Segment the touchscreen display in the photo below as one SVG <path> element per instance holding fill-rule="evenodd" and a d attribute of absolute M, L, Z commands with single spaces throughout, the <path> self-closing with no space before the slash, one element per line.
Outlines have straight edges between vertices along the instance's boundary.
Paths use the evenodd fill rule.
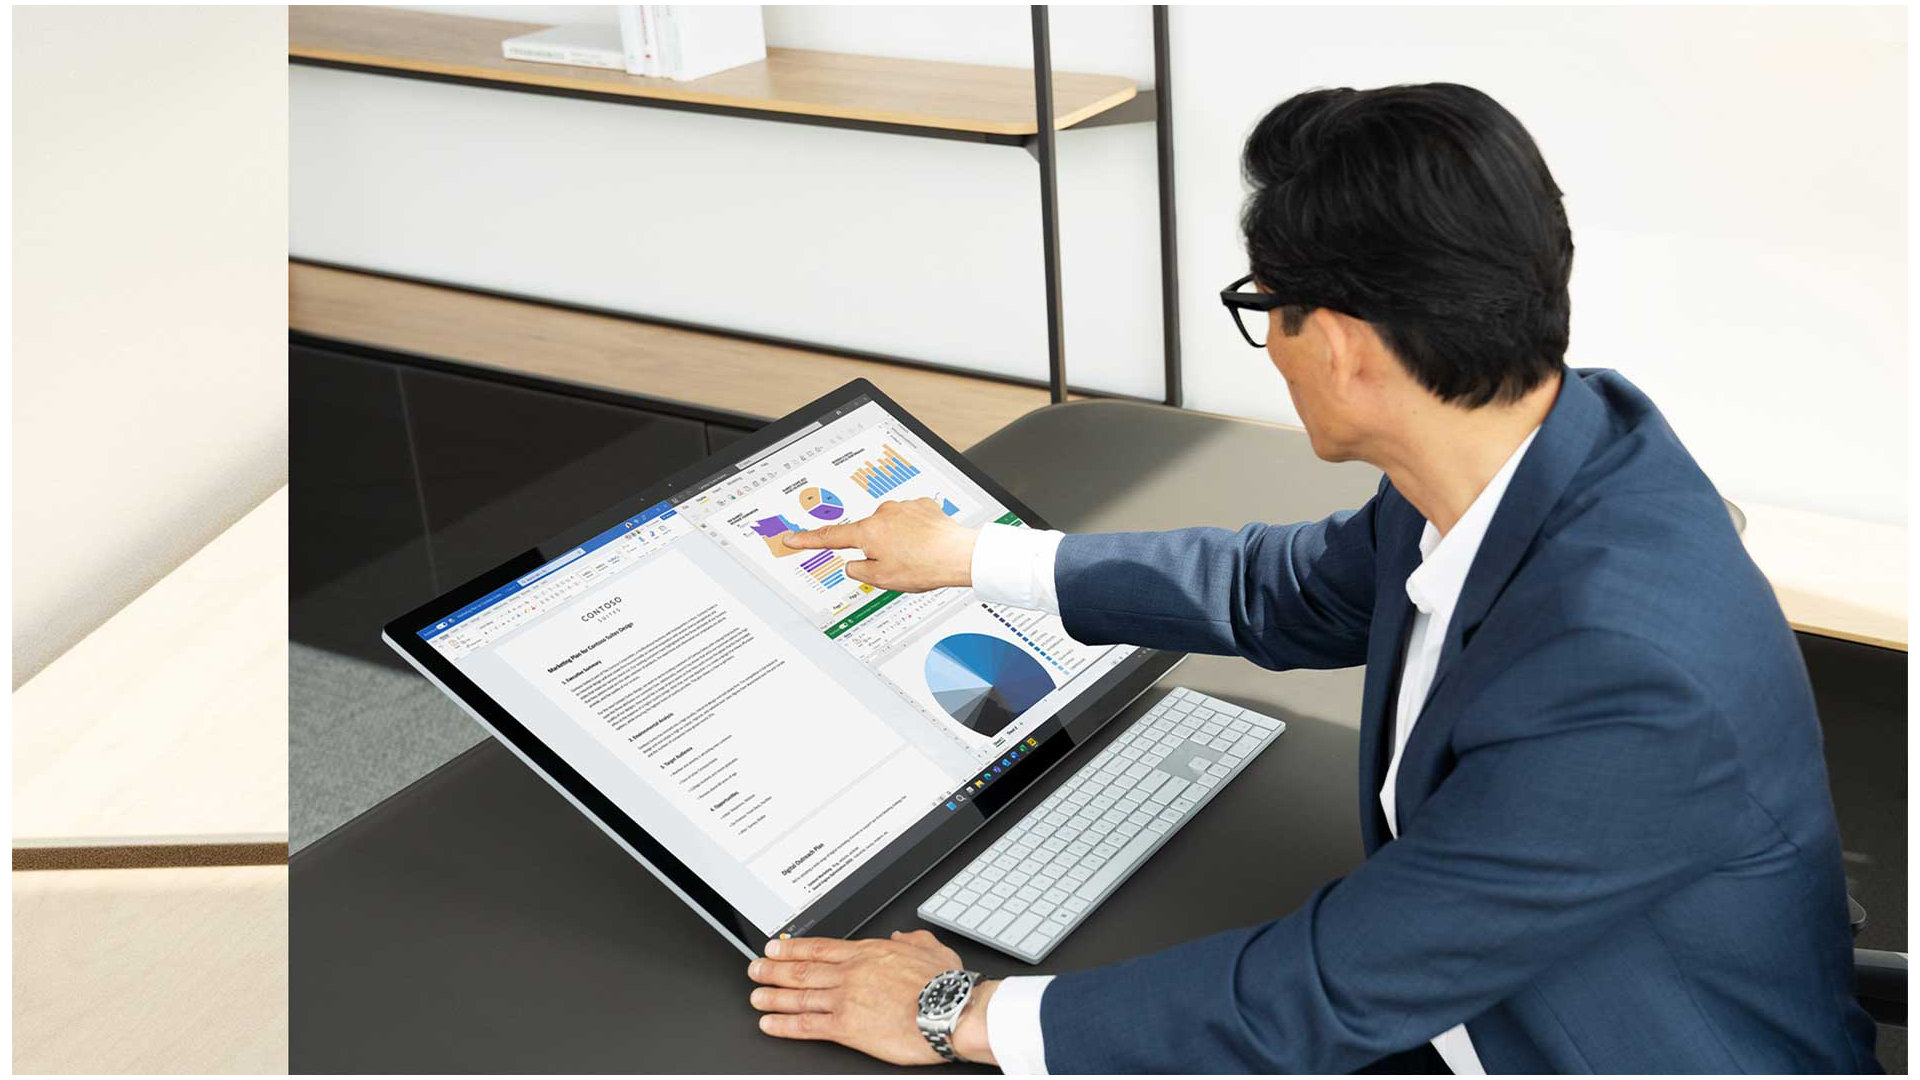
<path fill-rule="evenodd" d="M 1040 742 L 1042 724 L 1135 651 L 1127 646 L 1089 647 L 1071 640 L 1057 617 L 983 602 L 967 588 L 906 595 L 859 583 L 844 572 L 856 551 L 796 551 L 779 542 L 784 534 L 866 517 L 883 501 L 927 498 L 963 525 L 1024 524 L 873 402 L 862 397 L 775 445 L 639 513 L 554 560 L 418 631 L 418 635 L 768 935 L 811 926 L 808 910 L 879 872 L 875 853 L 939 826 Z"/>

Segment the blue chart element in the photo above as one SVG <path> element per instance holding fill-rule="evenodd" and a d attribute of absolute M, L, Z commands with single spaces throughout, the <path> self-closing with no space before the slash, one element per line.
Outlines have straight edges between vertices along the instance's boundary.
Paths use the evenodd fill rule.
<path fill-rule="evenodd" d="M 945 515 L 951 516 L 958 513 L 959 508 L 949 500 L 942 497 L 941 502 L 942 510 Z"/>
<path fill-rule="evenodd" d="M 986 634 L 964 633 L 949 636 L 936 643 L 925 661 L 925 675 L 931 695 L 956 721 L 981 734 L 992 737 L 1056 687 L 1040 661 L 1009 641 Z"/>
<path fill-rule="evenodd" d="M 882 443 L 884 453 L 876 460 L 865 461 L 852 475 L 852 480 L 859 485 L 872 497 L 877 498 L 920 474 L 920 470 L 900 456 L 891 445 Z"/>
<path fill-rule="evenodd" d="M 844 512 L 844 505 L 841 499 L 829 490 L 819 487 L 806 487 L 799 492 L 799 502 L 802 509 L 815 518 L 831 521 L 840 517 Z"/>

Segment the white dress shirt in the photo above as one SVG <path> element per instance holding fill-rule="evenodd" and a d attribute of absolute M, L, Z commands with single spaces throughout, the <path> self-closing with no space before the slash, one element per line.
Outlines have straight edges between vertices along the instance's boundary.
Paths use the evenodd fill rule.
<path fill-rule="evenodd" d="M 1537 428 L 1525 438 L 1444 538 L 1429 521 L 1419 541 L 1422 563 L 1409 576 L 1405 588 L 1415 609 L 1396 702 L 1393 751 L 1379 798 L 1390 832 L 1399 836 L 1394 787 L 1402 754 L 1432 684 L 1452 615 L 1488 527 L 1522 458 L 1538 433 Z M 973 589 L 983 600 L 1059 613 L 1054 577 L 1054 562 L 1063 533 L 991 524 L 982 527 L 972 561 Z M 987 1039 L 995 1057 L 1006 1074 L 1046 1074 L 1040 1002 L 1051 976 L 1005 978 L 987 1005 Z M 1464 1025 L 1457 1025 L 1432 1040 L 1434 1048 L 1456 1075 L 1485 1074 Z"/>

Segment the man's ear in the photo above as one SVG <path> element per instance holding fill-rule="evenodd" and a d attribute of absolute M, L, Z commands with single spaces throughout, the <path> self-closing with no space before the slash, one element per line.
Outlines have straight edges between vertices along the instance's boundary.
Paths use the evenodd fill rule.
<path fill-rule="evenodd" d="M 1317 308 L 1308 317 L 1322 345 L 1328 377 L 1327 389 L 1342 399 L 1351 398 L 1367 375 L 1366 367 L 1367 361 L 1365 335 L 1371 328 L 1349 317 L 1326 308 Z"/>

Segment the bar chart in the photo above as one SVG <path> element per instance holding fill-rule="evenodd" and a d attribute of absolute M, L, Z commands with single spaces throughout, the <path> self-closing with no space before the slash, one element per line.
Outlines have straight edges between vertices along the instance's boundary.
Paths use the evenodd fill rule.
<path fill-rule="evenodd" d="M 800 570 L 809 576 L 824 589 L 832 589 L 846 580 L 844 569 L 845 560 L 830 550 L 821 550 L 800 564 Z"/>
<path fill-rule="evenodd" d="M 869 496 L 877 499 L 921 473 L 919 468 L 908 462 L 889 444 L 882 444 L 883 454 L 876 460 L 865 461 L 852 475 L 852 479 L 864 489 Z"/>

